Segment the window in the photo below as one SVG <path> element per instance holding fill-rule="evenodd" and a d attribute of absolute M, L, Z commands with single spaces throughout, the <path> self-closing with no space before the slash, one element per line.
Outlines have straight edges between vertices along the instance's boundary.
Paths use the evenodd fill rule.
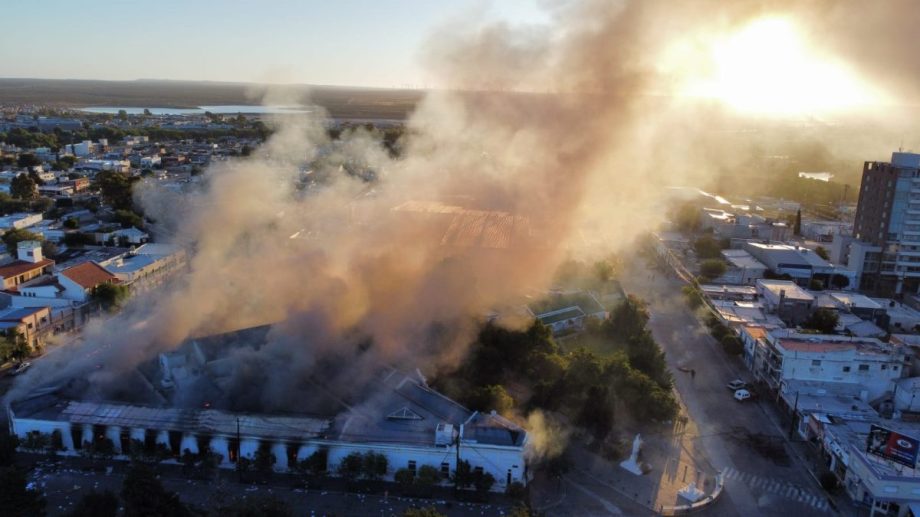
<path fill-rule="evenodd" d="M 868 371 L 869 369 L 869 365 L 865 364 L 860 364 L 858 368 L 859 371 Z"/>
<path fill-rule="evenodd" d="M 820 366 L 821 364 L 821 360 L 812 360 L 811 362 L 812 366 Z"/>
<path fill-rule="evenodd" d="M 447 462 L 442 462 L 440 471 L 443 478 L 448 479 L 450 475 L 450 464 Z"/>
<path fill-rule="evenodd" d="M 888 366 L 884 364 L 882 365 L 881 366 L 881 370 L 885 370 L 889 367 Z"/>
<path fill-rule="evenodd" d="M 851 368 L 850 366 L 843 366 L 842 370 L 846 373 L 846 372 L 850 372 Z"/>
<path fill-rule="evenodd" d="M 416 472 L 417 466 L 416 461 L 412 460 L 408 461 L 408 470 L 412 472 L 414 476 Z"/>

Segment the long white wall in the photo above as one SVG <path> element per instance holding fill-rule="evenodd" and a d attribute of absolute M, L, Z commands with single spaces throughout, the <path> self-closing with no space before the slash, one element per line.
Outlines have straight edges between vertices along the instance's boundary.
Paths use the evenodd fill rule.
<path fill-rule="evenodd" d="M 328 449 L 327 468 L 329 473 L 334 474 L 345 457 L 352 453 L 376 452 L 385 455 L 388 461 L 388 469 L 384 479 L 391 480 L 397 470 L 409 467 L 409 462 L 414 461 L 417 469 L 427 464 L 441 471 L 443 463 L 447 464 L 450 475 L 455 471 L 457 462 L 456 448 L 452 446 L 339 442 L 324 440 L 311 440 L 298 445 L 296 456 L 299 461 L 308 457 L 322 447 Z M 526 484 L 526 473 L 523 447 L 507 447 L 461 442 L 460 460 L 468 461 L 473 469 L 480 467 L 496 479 L 492 491 L 504 491 L 510 481 Z M 34 432 L 49 434 L 60 431 L 64 448 L 63 455 L 78 455 L 74 437 L 81 442 L 91 441 L 93 433 L 92 426 L 73 427 L 67 422 L 16 418 L 11 414 L 11 431 L 24 441 L 28 434 Z M 222 456 L 220 468 L 234 468 L 236 464 L 229 459 L 229 447 L 236 437 L 215 435 L 210 437 L 210 450 Z M 271 442 L 271 451 L 275 458 L 274 470 L 280 472 L 288 471 L 288 443 Z M 253 459 L 261 443 L 260 438 L 243 436 L 240 441 L 240 455 Z M 179 450 L 174 452 L 179 456 L 187 449 L 192 453 L 198 453 L 198 441 L 194 435 L 186 433 L 181 438 Z M 116 451 L 120 451 L 122 430 L 119 426 L 106 426 L 105 434 L 115 445 Z M 146 429 L 130 428 L 129 433 L 131 439 L 144 441 L 146 434 Z M 170 447 L 169 432 L 157 431 L 156 442 Z M 128 459 L 127 455 L 119 454 L 115 458 Z M 71 429 L 79 429 L 75 434 Z"/>

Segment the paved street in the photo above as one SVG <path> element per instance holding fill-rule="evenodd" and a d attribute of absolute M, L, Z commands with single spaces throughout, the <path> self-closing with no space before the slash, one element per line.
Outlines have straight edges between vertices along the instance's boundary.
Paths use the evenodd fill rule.
<path fill-rule="evenodd" d="M 829 505 L 823 491 L 800 461 L 796 451 L 784 442 L 787 430 L 781 427 L 768 401 L 736 403 L 724 384 L 735 378 L 748 378 L 740 362 L 729 360 L 684 303 L 681 291 L 682 283 L 668 275 L 648 270 L 638 259 L 633 271 L 623 275 L 624 289 L 648 301 L 651 318 L 650 326 L 656 339 L 664 349 L 678 389 L 692 419 L 696 422 L 698 435 L 696 439 L 714 467 L 726 472 L 726 489 L 722 500 L 707 513 L 714 515 L 815 515 L 836 513 Z M 748 433 L 762 433 L 771 438 L 780 453 L 766 455 L 757 451 L 746 437 Z M 694 369 L 695 376 L 682 372 L 677 368 Z"/>

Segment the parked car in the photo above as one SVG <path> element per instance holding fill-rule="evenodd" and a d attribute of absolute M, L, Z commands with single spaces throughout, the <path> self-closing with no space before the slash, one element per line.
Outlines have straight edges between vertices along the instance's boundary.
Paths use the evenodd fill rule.
<path fill-rule="evenodd" d="M 727 384 L 727 388 L 732 391 L 737 391 L 748 387 L 747 383 L 740 379 L 735 379 Z"/>
<path fill-rule="evenodd" d="M 734 396 L 735 399 L 740 402 L 743 402 L 752 398 L 751 392 L 746 389 L 739 389 L 735 391 Z"/>
<path fill-rule="evenodd" d="M 31 366 L 31 362 L 22 362 L 12 369 L 10 372 L 11 375 L 18 375 L 24 372 Z"/>

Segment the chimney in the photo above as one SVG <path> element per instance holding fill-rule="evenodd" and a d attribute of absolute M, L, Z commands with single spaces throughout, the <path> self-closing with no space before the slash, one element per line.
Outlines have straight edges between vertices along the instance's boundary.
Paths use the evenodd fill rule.
<path fill-rule="evenodd" d="M 32 263 L 37 263 L 43 260 L 41 245 L 40 241 L 22 241 L 17 244 L 17 256 L 18 260 L 24 261 Z"/>

